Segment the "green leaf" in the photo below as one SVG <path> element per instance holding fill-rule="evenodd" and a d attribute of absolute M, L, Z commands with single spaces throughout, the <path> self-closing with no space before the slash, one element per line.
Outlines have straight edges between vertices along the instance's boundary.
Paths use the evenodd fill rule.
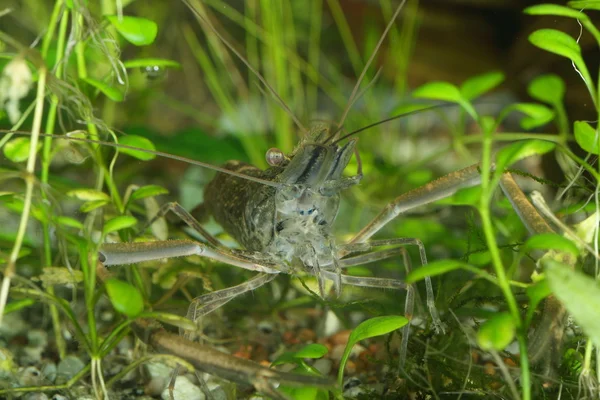
<path fill-rule="evenodd" d="M 519 141 L 505 147 L 497 153 L 496 160 L 496 174 L 499 175 L 503 173 L 506 168 L 518 161 L 533 155 L 539 155 L 544 154 L 554 149 L 555 145 L 554 143 L 540 140 L 527 140 L 525 141 Z"/>
<path fill-rule="evenodd" d="M 561 104 L 563 100 L 565 92 L 565 83 L 558 75 L 552 74 L 545 74 L 538 77 L 531 81 L 527 89 L 530 96 L 539 101 L 554 105 L 555 106 Z"/>
<path fill-rule="evenodd" d="M 56 223 L 58 223 L 58 224 L 66 227 L 70 227 L 83 230 L 82 229 L 84 228 L 83 224 L 79 221 L 73 218 L 65 216 L 60 216 L 55 218 Z"/>
<path fill-rule="evenodd" d="M 108 295 L 115 310 L 126 315 L 128 318 L 133 318 L 140 314 L 144 310 L 144 305 L 142 296 L 138 289 L 129 283 L 119 280 L 111 278 L 106 281 L 105 285 Z"/>
<path fill-rule="evenodd" d="M 425 84 L 413 91 L 412 95 L 417 98 L 422 98 L 434 100 L 439 100 L 453 102 L 459 104 L 473 119 L 477 119 L 477 114 L 469 101 L 463 97 L 458 87 L 450 83 L 441 81 L 433 81 Z"/>
<path fill-rule="evenodd" d="M 142 187 L 141 187 L 133 192 L 130 197 L 132 201 L 160 195 L 169 193 L 167 189 L 157 185 L 147 185 Z"/>
<path fill-rule="evenodd" d="M 467 80 L 461 85 L 460 90 L 463 98 L 470 100 L 472 100 L 490 91 L 503 82 L 505 78 L 503 73 L 498 71 L 494 71 L 484 74 L 478 75 Z"/>
<path fill-rule="evenodd" d="M 129 60 L 123 62 L 124 68 L 138 68 L 151 67 L 174 68 L 181 68 L 181 65 L 177 62 L 172 60 L 157 58 L 139 58 L 135 59 Z"/>
<path fill-rule="evenodd" d="M 553 4 L 542 4 L 538 5 L 535 5 L 524 9 L 523 12 L 530 15 L 549 15 L 560 16 L 578 19 L 583 21 L 589 19 L 586 14 L 581 12 L 564 6 Z"/>
<path fill-rule="evenodd" d="M 305 386 L 307 387 L 291 387 L 282 385 L 279 390 L 284 393 L 290 398 L 296 400 L 327 400 L 330 398 L 328 393 L 326 390 L 315 387 Z M 291 371 L 294 373 L 300 373 L 303 371 L 298 368 Z"/>
<path fill-rule="evenodd" d="M 543 234 L 538 234 L 531 237 L 527 240 L 524 246 L 524 250 L 554 250 L 569 253 L 577 257 L 579 254 L 579 250 L 575 244 L 570 240 L 556 233 L 541 233 Z"/>
<path fill-rule="evenodd" d="M 95 201 L 90 201 L 83 203 L 79 209 L 79 210 L 84 213 L 90 212 L 105 205 L 109 203 L 109 201 L 107 200 L 93 200 Z"/>
<path fill-rule="evenodd" d="M 563 304 L 583 331 L 592 341 L 596 347 L 600 347 L 600 288 L 596 280 L 570 268 L 566 265 L 549 258 L 542 261 L 550 287 L 555 295 Z"/>
<path fill-rule="evenodd" d="M 527 311 L 526 322 L 526 326 L 530 323 L 537 307 L 540 303 L 542 301 L 552 293 L 547 279 L 544 279 L 530 286 L 526 289 L 526 293 L 530 300 Z"/>
<path fill-rule="evenodd" d="M 13 139 L 6 143 L 3 148 L 3 152 L 6 158 L 13 162 L 22 162 L 27 160 L 29 156 L 30 148 L 30 138 L 26 137 L 18 137 L 20 138 Z M 41 143 L 38 142 L 37 147 L 38 151 L 41 147 Z"/>
<path fill-rule="evenodd" d="M 329 400 L 330 397 L 327 390 L 320 388 L 308 386 L 294 387 L 281 385 L 278 390 L 285 394 L 290 398 L 296 400 Z M 290 372 L 296 374 L 317 376 L 321 376 L 321 374 L 313 368 L 304 363 L 302 363 Z"/>
<path fill-rule="evenodd" d="M 80 200 L 89 201 L 98 201 L 100 200 L 109 201 L 110 197 L 106 193 L 93 189 L 75 189 L 67 192 L 67 196 L 76 198 Z"/>
<path fill-rule="evenodd" d="M 599 153 L 597 132 L 594 128 L 590 126 L 587 122 L 583 121 L 574 121 L 574 132 L 575 138 L 577 142 L 581 148 L 589 153 L 598 155 Z"/>
<path fill-rule="evenodd" d="M 463 99 L 460 90 L 454 85 L 450 83 L 441 81 L 435 81 L 427 83 L 416 89 L 412 93 L 413 97 L 426 99 L 448 101 L 456 103 L 460 103 Z"/>
<path fill-rule="evenodd" d="M 304 346 L 305 347 L 294 353 L 294 357 L 299 358 L 310 358 L 314 359 L 323 357 L 328 351 L 327 347 L 321 344 L 315 343 Z"/>
<path fill-rule="evenodd" d="M 150 317 L 165 323 L 185 330 L 192 331 L 196 331 L 198 327 L 195 323 L 186 317 L 162 312 L 154 312 L 150 313 L 147 313 L 149 318 Z"/>
<path fill-rule="evenodd" d="M 21 248 L 17 256 L 17 259 L 19 259 L 30 254 L 31 254 L 31 250 L 28 248 Z M 0 263 L 6 263 L 8 260 L 9 259 L 5 259 L 2 255 L 2 253 L 0 253 Z"/>
<path fill-rule="evenodd" d="M 482 350 L 492 350 L 501 351 L 513 341 L 515 335 L 516 329 L 513 318 L 509 313 L 504 312 L 495 315 L 486 322 L 482 324 L 477 334 L 477 341 Z"/>
<path fill-rule="evenodd" d="M 534 103 L 518 103 L 511 106 L 510 108 L 520 112 L 526 115 L 526 117 L 522 118 L 520 124 L 523 129 L 530 130 L 545 125 L 554 119 L 554 112 L 549 108 L 540 104 Z"/>
<path fill-rule="evenodd" d="M 3 315 L 6 315 L 12 312 L 15 312 L 34 305 L 38 304 L 37 299 L 28 298 L 21 300 L 14 300 L 6 304 Z M 0 369 L 8 370 L 6 363 L 7 359 L 4 359 L 0 364 Z"/>
<path fill-rule="evenodd" d="M 346 362 L 347 362 L 352 348 L 355 344 L 362 340 L 373 337 L 387 334 L 406 325 L 410 321 L 402 316 L 385 316 L 381 317 L 377 317 L 364 321 L 355 328 L 350 335 L 342 357 L 340 363 L 338 374 L 338 382 L 341 387 L 343 378 L 343 374 Z"/>
<path fill-rule="evenodd" d="M 547 51 L 570 59 L 577 64 L 583 63 L 581 56 L 581 50 L 576 40 L 569 35 L 561 31 L 552 29 L 541 29 L 536 31 L 535 31 L 529 35 L 529 41 L 535 46 Z"/>
<path fill-rule="evenodd" d="M 128 16 L 123 16 L 120 20 L 118 16 L 107 16 L 107 18 L 122 36 L 131 43 L 137 46 L 144 46 L 153 43 L 157 35 L 158 29 L 157 24 L 153 21 L 144 18 Z"/>
<path fill-rule="evenodd" d="M 110 99 L 116 102 L 120 102 L 124 100 L 124 94 L 120 90 L 115 87 L 111 86 L 104 82 L 91 78 L 83 78 L 83 81 L 96 88 Z"/>
<path fill-rule="evenodd" d="M 154 159 L 156 157 L 154 154 L 148 153 L 142 150 L 155 151 L 155 147 L 153 143 L 149 140 L 141 136 L 133 135 L 128 135 L 119 138 L 119 144 L 137 148 L 138 150 L 127 148 L 119 148 L 119 152 L 129 155 L 140 160 L 147 161 Z"/>
<path fill-rule="evenodd" d="M 478 206 L 481 196 L 481 186 L 477 185 L 478 186 L 474 186 L 460 189 L 449 198 L 442 204 L 455 205 Z"/>
<path fill-rule="evenodd" d="M 473 270 L 472 266 L 461 261 L 450 259 L 438 260 L 425 265 L 411 271 L 405 279 L 406 283 L 414 283 L 429 277 L 435 276 L 459 269 L 464 269 Z"/>
<path fill-rule="evenodd" d="M 103 232 L 103 236 L 113 232 L 124 229 L 129 228 L 137 224 L 137 220 L 135 217 L 127 215 L 118 216 L 107 221 L 104 225 Z"/>
<path fill-rule="evenodd" d="M 578 1 L 572 1 L 568 2 L 568 6 L 578 9 L 584 9 L 595 10 L 600 11 L 600 0 L 580 0 Z"/>

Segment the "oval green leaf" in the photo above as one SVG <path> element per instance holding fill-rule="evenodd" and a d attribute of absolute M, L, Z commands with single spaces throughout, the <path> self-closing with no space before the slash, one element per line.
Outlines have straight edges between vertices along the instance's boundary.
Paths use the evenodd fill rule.
<path fill-rule="evenodd" d="M 527 295 L 529 298 L 529 303 L 527 311 L 526 320 L 526 325 L 529 325 L 532 319 L 536 309 L 540 302 L 550 295 L 552 292 L 546 278 L 530 286 L 526 290 Z"/>
<path fill-rule="evenodd" d="M 582 61 L 581 56 L 581 50 L 576 40 L 569 35 L 561 31 L 552 29 L 540 29 L 530 34 L 529 41 L 535 46 L 547 51 L 570 59 L 578 64 Z"/>
<path fill-rule="evenodd" d="M 162 312 L 153 312 L 151 313 L 144 313 L 149 317 L 153 318 L 167 324 L 189 331 L 196 331 L 198 327 L 195 323 L 186 317 Z"/>
<path fill-rule="evenodd" d="M 124 38 L 131 43 L 137 46 L 144 46 L 153 43 L 157 35 L 158 27 L 155 22 L 144 18 L 128 16 L 123 16 L 120 18 L 117 16 L 107 16 L 107 18 L 111 23 Z"/>
<path fill-rule="evenodd" d="M 579 250 L 575 244 L 570 240 L 556 233 L 541 233 L 543 234 L 538 234 L 531 237 L 527 240 L 524 246 L 524 250 L 554 250 L 569 253 L 575 256 L 579 256 Z"/>
<path fill-rule="evenodd" d="M 157 58 L 140 58 L 124 61 L 123 63 L 124 67 L 129 69 L 134 68 L 155 67 L 168 68 L 181 68 L 181 65 L 177 62 L 172 60 Z"/>
<path fill-rule="evenodd" d="M 524 9 L 523 12 L 530 15 L 548 15 L 561 16 L 565 17 L 578 19 L 582 21 L 589 19 L 586 14 L 581 12 L 564 6 L 553 4 L 541 4 L 539 5 L 535 5 Z"/>
<path fill-rule="evenodd" d="M 83 81 L 96 88 L 110 99 L 116 102 L 121 102 L 124 98 L 124 94 L 118 89 L 112 86 L 111 86 L 104 82 L 91 78 L 84 78 Z"/>
<path fill-rule="evenodd" d="M 129 283 L 119 280 L 111 278 L 105 282 L 107 293 L 115 310 L 125 315 L 130 318 L 134 318 L 142 312 L 144 308 L 144 305 L 142 296 L 138 289 Z"/>
<path fill-rule="evenodd" d="M 494 71 L 470 78 L 461 85 L 460 90 L 462 97 L 467 99 L 472 100 L 490 91 L 502 83 L 505 78 L 503 73 L 498 71 Z"/>
<path fill-rule="evenodd" d="M 83 203 L 79 209 L 80 211 L 85 213 L 90 212 L 105 205 L 109 203 L 109 200 L 93 200 L 95 201 L 90 201 Z"/>
<path fill-rule="evenodd" d="M 581 148 L 589 153 L 597 155 L 599 154 L 598 139 L 597 135 L 596 130 L 592 127 L 585 121 L 574 121 L 574 132 L 575 138 L 577 142 Z"/>
<path fill-rule="evenodd" d="M 563 102 L 565 91 L 565 83 L 558 75 L 552 74 L 545 74 L 538 77 L 531 81 L 527 89 L 530 96 L 539 101 L 554 105 L 555 106 Z"/>
<path fill-rule="evenodd" d="M 547 107 L 536 103 L 519 103 L 512 105 L 512 109 L 513 109 L 526 115 L 526 117 L 522 118 L 520 122 L 522 129 L 530 130 L 545 125 L 554 119 L 554 111 Z"/>
<path fill-rule="evenodd" d="M 137 220 L 134 216 L 124 215 L 122 216 L 118 216 L 107 221 L 104 225 L 103 231 L 103 235 L 109 234 L 109 233 L 124 229 L 129 228 L 137 224 Z"/>
<path fill-rule="evenodd" d="M 555 295 L 563 304 L 584 332 L 592 341 L 596 347 L 600 347 L 600 288 L 596 280 L 555 260 L 549 258 L 542 261 L 550 287 Z"/>
<path fill-rule="evenodd" d="M 55 218 L 56 223 L 58 223 L 58 224 L 66 227 L 70 227 L 83 230 L 84 226 L 81 222 L 73 218 L 65 216 L 60 216 Z"/>
<path fill-rule="evenodd" d="M 427 99 L 447 101 L 459 104 L 473 119 L 477 119 L 477 113 L 469 101 L 469 100 L 463 97 L 458 87 L 450 83 L 441 81 L 436 81 L 427 83 L 418 88 L 413 91 L 412 95 L 417 98 L 423 98 Z"/>
<path fill-rule="evenodd" d="M 555 145 L 554 143 L 540 140 L 529 140 L 525 141 L 520 141 L 505 147 L 499 151 L 496 157 L 496 174 L 498 175 L 503 173 L 506 168 L 518 161 L 533 155 L 542 155 L 554 149 Z"/>
<path fill-rule="evenodd" d="M 105 193 L 94 189 L 75 189 L 67 192 L 67 196 L 77 198 L 78 200 L 89 201 L 98 201 L 100 200 L 107 201 L 111 198 Z"/>
<path fill-rule="evenodd" d="M 30 148 L 30 138 L 24 137 L 13 139 L 6 143 L 3 148 L 3 152 L 6 158 L 13 162 L 22 162 L 27 160 L 29 156 Z M 38 151 L 41 147 L 41 143 L 38 142 L 37 147 Z"/>
<path fill-rule="evenodd" d="M 167 189 L 157 185 L 146 185 L 134 191 L 131 195 L 131 200 L 137 200 L 169 193 Z"/>
<path fill-rule="evenodd" d="M 568 6 L 578 9 L 584 9 L 595 10 L 600 11 L 600 0 L 579 0 L 577 1 L 572 1 L 568 2 Z"/>
<path fill-rule="evenodd" d="M 402 327 L 408 323 L 408 319 L 402 316 L 384 316 L 382 317 L 377 317 L 364 321 L 355 328 L 350 335 L 342 357 L 340 363 L 338 374 L 338 382 L 341 387 L 344 369 L 352 348 L 355 344 L 362 340 L 373 337 L 387 334 Z"/>
<path fill-rule="evenodd" d="M 460 103 L 463 99 L 460 90 L 454 85 L 450 83 L 441 81 L 435 81 L 424 84 L 412 92 L 413 97 L 426 99 L 448 101 L 456 103 Z"/>
<path fill-rule="evenodd" d="M 463 268 L 471 270 L 473 267 L 461 261 L 450 259 L 438 260 L 413 270 L 406 276 L 406 283 L 414 283 L 429 277 L 440 275 L 452 271 Z"/>
<path fill-rule="evenodd" d="M 294 354 L 294 358 L 309 358 L 314 359 L 323 357 L 328 351 L 327 347 L 321 344 L 317 343 L 313 343 L 305 346 Z"/>
<path fill-rule="evenodd" d="M 492 350 L 501 351 L 512 342 L 515 336 L 516 329 L 513 318 L 509 313 L 504 312 L 495 315 L 486 322 L 482 324 L 477 334 L 477 341 L 482 350 Z"/>
<path fill-rule="evenodd" d="M 149 140 L 141 136 L 133 135 L 129 135 L 127 136 L 119 137 L 119 144 L 132 147 L 133 148 L 119 148 L 119 152 L 129 155 L 140 160 L 147 161 L 154 159 L 156 156 L 143 150 L 155 151 L 155 147 L 153 143 Z"/>

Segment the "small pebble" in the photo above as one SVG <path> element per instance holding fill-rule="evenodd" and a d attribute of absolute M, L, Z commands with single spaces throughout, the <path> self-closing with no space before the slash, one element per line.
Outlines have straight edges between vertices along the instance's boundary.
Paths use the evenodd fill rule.
<path fill-rule="evenodd" d="M 316 360 L 313 365 L 314 368 L 318 370 L 321 374 L 325 376 L 329 375 L 329 374 L 332 369 L 333 364 L 332 360 L 328 359 L 322 358 L 317 360 Z"/>
<path fill-rule="evenodd" d="M 342 323 L 338 317 L 332 311 L 328 311 L 324 318 L 325 322 L 324 323 L 323 336 L 331 336 L 338 332 L 342 327 Z"/>
<path fill-rule="evenodd" d="M 46 347 L 48 344 L 48 336 L 46 332 L 38 329 L 28 331 L 27 336 L 28 342 L 28 346 L 37 347 Z"/>
<path fill-rule="evenodd" d="M 56 383 L 60 384 L 66 382 L 74 376 L 84 368 L 85 364 L 78 357 L 74 356 L 67 356 L 60 362 L 57 368 L 57 374 Z"/>
<path fill-rule="evenodd" d="M 164 391 L 168 384 L 173 370 L 173 368 L 161 363 L 155 362 L 145 364 L 146 370 L 151 378 L 145 387 L 145 391 L 147 395 L 154 396 L 158 396 Z"/>
<path fill-rule="evenodd" d="M 361 394 L 366 392 L 361 385 L 361 381 L 358 379 L 353 377 L 346 380 L 343 385 L 343 393 L 344 397 L 354 398 Z"/>
<path fill-rule="evenodd" d="M 27 332 L 28 326 L 21 317 L 19 313 L 9 313 L 3 317 L 3 322 L 0 326 L 0 337 L 9 340 L 23 332 Z"/>
<path fill-rule="evenodd" d="M 41 370 L 43 377 L 50 382 L 54 382 L 56 380 L 57 372 L 57 367 L 55 363 L 53 362 L 48 362 L 43 365 L 43 366 Z"/>
<path fill-rule="evenodd" d="M 41 373 L 36 367 L 30 366 L 20 370 L 18 374 L 18 381 L 21 386 L 38 386 L 42 384 L 43 378 Z"/>
<path fill-rule="evenodd" d="M 202 392 L 200 388 L 192 383 L 187 377 L 183 376 L 178 376 L 176 379 L 175 386 L 173 392 L 173 400 L 204 400 L 205 396 Z M 162 400 L 172 400 L 169 392 L 169 388 L 166 388 L 161 395 Z"/>
<path fill-rule="evenodd" d="M 332 335 L 329 339 L 329 340 L 332 344 L 337 345 L 341 345 L 345 346 L 347 343 L 350 335 L 352 331 L 350 330 L 345 330 Z"/>
<path fill-rule="evenodd" d="M 42 347 L 25 346 L 19 351 L 18 361 L 20 365 L 32 365 L 41 363 L 42 354 L 46 348 Z"/>

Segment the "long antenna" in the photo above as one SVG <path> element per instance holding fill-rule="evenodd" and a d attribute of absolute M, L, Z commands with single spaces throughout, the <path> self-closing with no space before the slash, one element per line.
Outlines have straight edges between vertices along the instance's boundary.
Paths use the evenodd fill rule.
<path fill-rule="evenodd" d="M 354 98 L 365 75 L 370 66 L 379 50 L 384 40 L 395 21 L 401 10 L 406 2 L 406 0 L 403 0 L 397 8 L 391 19 L 387 25 L 376 46 L 369 59 L 365 65 L 358 79 L 348 100 L 348 104 L 344 112 L 338 125 L 340 128 L 344 123 L 351 108 L 354 103 Z"/>
<path fill-rule="evenodd" d="M 275 98 L 280 106 L 284 109 L 298 127 L 304 134 L 307 130 L 275 90 L 262 76 L 234 47 L 234 46 L 227 41 L 218 31 L 207 18 L 201 15 L 199 11 L 191 5 L 190 0 L 182 0 L 186 5 L 195 15 L 199 20 L 207 25 L 210 29 L 229 50 L 233 52 L 264 85 Z"/>
<path fill-rule="evenodd" d="M 97 144 L 118 149 L 125 149 L 138 151 L 187 163 L 230 175 L 233 176 L 276 188 L 280 188 L 287 185 L 286 184 L 258 178 L 233 171 L 206 163 L 160 151 L 144 149 L 133 146 L 111 142 L 63 135 L 53 135 L 44 133 L 40 133 L 40 137 L 51 137 L 60 140 L 60 139 L 73 141 L 92 144 Z M 23 131 L 0 130 L 0 133 L 13 134 L 24 136 L 30 136 L 31 132 Z"/>
<path fill-rule="evenodd" d="M 411 115 L 434 110 L 437 109 L 449 107 L 456 106 L 456 103 L 443 103 L 414 110 L 399 114 L 373 123 L 344 135 L 333 142 L 332 144 L 336 144 L 345 139 L 364 131 L 379 125 L 398 119 Z"/>

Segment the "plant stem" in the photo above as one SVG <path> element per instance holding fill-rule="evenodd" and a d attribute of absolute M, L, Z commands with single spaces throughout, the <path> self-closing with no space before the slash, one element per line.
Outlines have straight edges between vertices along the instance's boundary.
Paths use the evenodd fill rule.
<path fill-rule="evenodd" d="M 480 201 L 478 208 L 482 223 L 482 227 L 488 248 L 492 259 L 492 263 L 497 277 L 497 283 L 506 299 L 509 310 L 515 324 L 520 351 L 521 371 L 521 382 L 523 390 L 522 397 L 525 400 L 531 400 L 531 385 L 529 363 L 527 349 L 527 337 L 521 317 L 516 299 L 511 290 L 510 282 L 507 276 L 501 259 L 499 250 L 494 233 L 489 204 L 495 188 L 490 186 L 491 178 L 491 154 L 493 142 L 493 135 L 491 131 L 484 131 L 483 140 L 481 170 L 482 178 L 481 185 L 482 191 Z"/>
<path fill-rule="evenodd" d="M 2 324 L 2 320 L 4 309 L 6 305 L 11 280 L 15 273 L 16 263 L 23 241 L 29 220 L 29 216 L 31 209 L 35 176 L 35 169 L 37 148 L 43 115 L 46 79 L 48 70 L 42 65 L 39 71 L 36 99 L 36 105 L 31 134 L 29 153 L 26 169 L 25 181 L 26 187 L 23 204 L 23 208 L 17 234 L 9 260 L 8 264 L 4 272 L 4 276 L 0 290 L 0 325 Z"/>

